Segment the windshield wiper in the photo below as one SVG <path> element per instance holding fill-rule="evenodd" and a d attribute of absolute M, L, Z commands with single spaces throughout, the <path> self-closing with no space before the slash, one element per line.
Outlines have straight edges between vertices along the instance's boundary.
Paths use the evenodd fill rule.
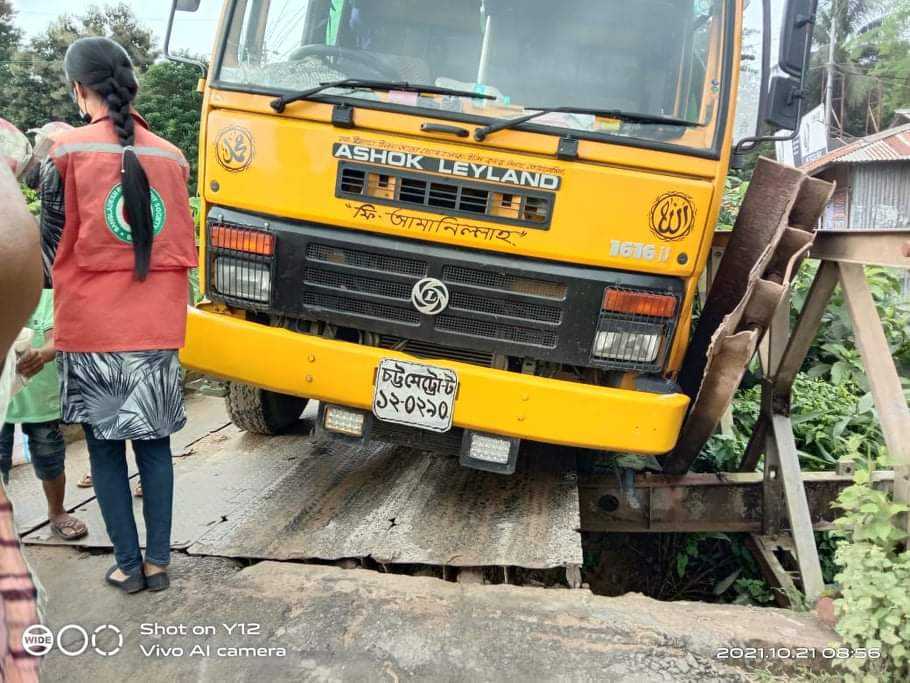
<path fill-rule="evenodd" d="M 496 99 L 494 95 L 476 93 L 471 91 L 454 89 L 432 85 L 413 84 L 408 82 L 382 81 L 359 79 L 345 79 L 327 82 L 321 82 L 319 86 L 276 98 L 270 104 L 273 109 L 279 113 L 283 112 L 286 106 L 291 103 L 308 99 L 326 90 L 333 88 L 359 88 L 386 92 L 397 91 L 466 97 L 478 99 Z"/>
<path fill-rule="evenodd" d="M 617 110 L 604 110 L 562 106 L 545 108 L 525 107 L 525 109 L 535 109 L 533 113 L 523 116 L 494 123 L 475 129 L 473 138 L 478 142 L 482 141 L 492 133 L 517 126 L 549 113 L 568 113 L 588 115 L 618 120 L 627 123 L 654 124 L 687 127 L 698 127 L 704 124 L 687 120 L 670 117 Z"/>

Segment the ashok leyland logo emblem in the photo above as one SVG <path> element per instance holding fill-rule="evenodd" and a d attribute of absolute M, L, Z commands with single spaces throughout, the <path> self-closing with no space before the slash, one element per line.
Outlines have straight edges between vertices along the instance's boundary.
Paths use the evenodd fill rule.
<path fill-rule="evenodd" d="M 444 283 L 437 279 L 433 278 L 424 278 L 416 283 L 412 290 L 411 299 L 413 304 L 418 311 L 427 315 L 437 315 L 446 309 L 449 303 L 449 293 Z"/>
<path fill-rule="evenodd" d="M 125 214 L 122 185 L 118 184 L 109 193 L 104 204 L 104 210 L 105 222 L 113 234 L 120 240 L 128 243 L 132 242 L 131 229 Z M 153 235 L 157 236 L 164 227 L 166 216 L 165 206 L 160 194 L 152 187 L 150 193 L 151 212 L 153 227 Z"/>

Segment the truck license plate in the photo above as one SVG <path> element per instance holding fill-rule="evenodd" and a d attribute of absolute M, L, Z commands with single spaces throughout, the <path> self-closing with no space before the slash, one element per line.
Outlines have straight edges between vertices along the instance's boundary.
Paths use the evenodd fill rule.
<path fill-rule="evenodd" d="M 455 397 L 457 392 L 458 380 L 456 373 L 448 369 L 391 359 L 382 359 L 377 370 L 372 409 L 373 414 L 382 421 L 416 427 L 435 432 L 447 432 L 451 429 Z"/>

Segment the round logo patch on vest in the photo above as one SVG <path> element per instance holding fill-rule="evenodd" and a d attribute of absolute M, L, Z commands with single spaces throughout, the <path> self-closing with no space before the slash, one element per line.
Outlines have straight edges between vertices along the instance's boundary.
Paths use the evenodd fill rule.
<path fill-rule="evenodd" d="M 108 227 L 115 237 L 123 242 L 132 243 L 132 237 L 130 224 L 126 219 L 122 185 L 118 184 L 112 188 L 105 201 L 104 208 L 105 221 Z M 153 226 L 153 236 L 157 236 L 163 229 L 166 218 L 166 211 L 162 196 L 152 187 L 150 193 L 152 222 Z"/>

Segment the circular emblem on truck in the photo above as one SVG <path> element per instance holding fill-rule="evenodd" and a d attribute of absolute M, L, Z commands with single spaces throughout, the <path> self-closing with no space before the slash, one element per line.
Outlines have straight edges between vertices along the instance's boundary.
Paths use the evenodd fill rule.
<path fill-rule="evenodd" d="M 449 303 L 449 293 L 444 283 L 437 279 L 433 278 L 424 278 L 416 283 L 412 290 L 411 299 L 413 304 L 418 311 L 427 315 L 437 315 L 446 309 Z"/>
<path fill-rule="evenodd" d="M 254 143 L 252 134 L 246 129 L 235 125 L 224 129 L 218 133 L 216 140 L 216 156 L 219 163 L 224 169 L 230 172 L 238 172 L 246 170 L 253 161 L 254 151 Z"/>
<path fill-rule="evenodd" d="M 690 196 L 679 192 L 670 192 L 660 195 L 652 206 L 650 212 L 650 226 L 653 233 L 660 239 L 666 241 L 678 241 L 688 236 L 694 226 L 696 212 L 694 204 Z"/>
<path fill-rule="evenodd" d="M 106 224 L 115 237 L 123 242 L 132 243 L 132 237 L 131 228 L 125 214 L 122 185 L 118 184 L 108 194 L 104 204 L 104 215 Z M 162 197 L 155 188 L 150 188 L 150 199 L 153 228 L 153 235 L 157 236 L 163 229 L 166 218 L 166 210 Z"/>

